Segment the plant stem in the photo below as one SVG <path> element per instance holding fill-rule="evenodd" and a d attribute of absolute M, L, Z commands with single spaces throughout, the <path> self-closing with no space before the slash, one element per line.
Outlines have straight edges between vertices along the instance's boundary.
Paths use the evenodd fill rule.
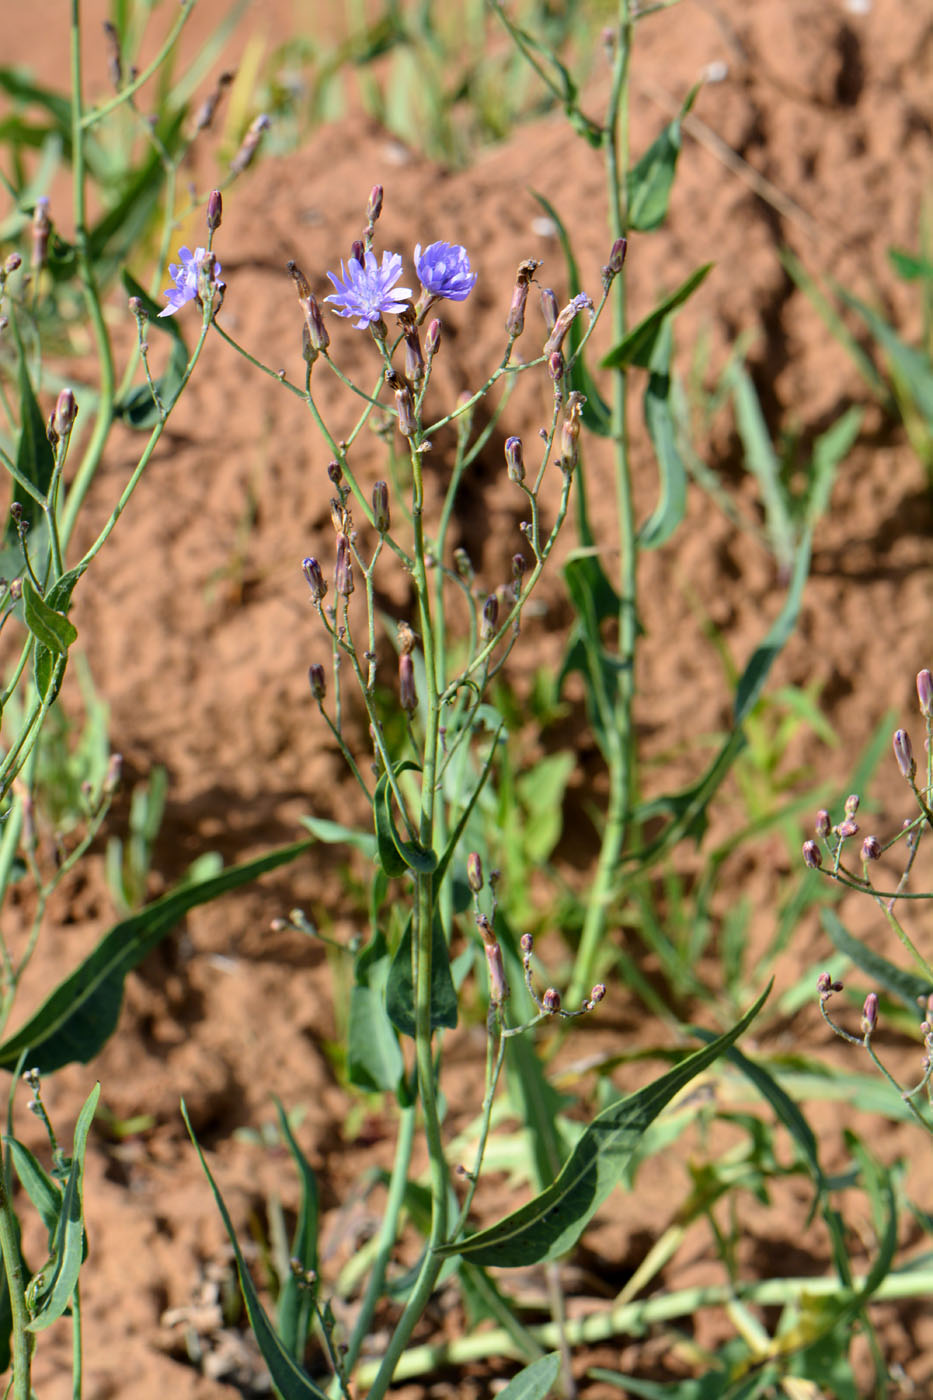
<path fill-rule="evenodd" d="M 7 1187 L 5 1172 L 0 1171 L 0 1249 L 2 1253 L 7 1282 L 12 1322 L 11 1340 L 13 1375 L 12 1383 L 14 1400 L 30 1400 L 31 1390 L 30 1380 L 31 1338 L 25 1329 L 29 1320 L 25 1300 L 25 1286 L 19 1240 L 19 1226 Z"/>

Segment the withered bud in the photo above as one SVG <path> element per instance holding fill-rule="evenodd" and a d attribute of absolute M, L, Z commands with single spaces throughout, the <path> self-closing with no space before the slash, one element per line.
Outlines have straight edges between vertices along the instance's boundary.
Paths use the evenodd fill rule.
<path fill-rule="evenodd" d="M 485 914 L 480 912 L 475 915 L 475 923 L 484 941 L 489 944 L 496 943 L 495 934 L 491 923 L 489 919 Z"/>
<path fill-rule="evenodd" d="M 333 525 L 336 534 L 346 533 L 347 525 L 347 515 L 343 500 L 336 498 L 331 498 L 329 505 Z"/>
<path fill-rule="evenodd" d="M 519 589 L 527 568 L 527 562 L 522 554 L 516 553 L 512 558 L 512 573 L 513 581 Z"/>
<path fill-rule="evenodd" d="M 212 123 L 224 91 L 233 81 L 235 76 L 234 72 L 226 71 L 220 74 L 215 88 L 204 100 L 196 113 L 194 122 L 195 132 L 209 128 Z"/>
<path fill-rule="evenodd" d="M 313 698 L 320 703 L 326 697 L 326 680 L 324 668 L 320 663 L 312 663 L 309 667 L 308 676 L 310 688 Z"/>
<path fill-rule="evenodd" d="M 123 74 L 121 52 L 118 31 L 111 21 L 104 21 L 102 25 L 107 42 L 108 56 L 108 70 L 114 90 L 118 91 L 122 85 L 122 78 Z"/>
<path fill-rule="evenodd" d="M 295 261 L 290 259 L 286 264 L 286 268 L 295 285 L 299 299 L 303 301 L 311 295 L 311 288 L 305 276 Z"/>
<path fill-rule="evenodd" d="M 12 252 L 6 259 L 4 265 L 4 271 L 5 275 L 9 275 L 19 269 L 22 264 L 22 260 L 21 255 L 17 252 Z"/>
<path fill-rule="evenodd" d="M 893 740 L 894 753 L 899 768 L 903 776 L 909 781 L 913 779 L 916 773 L 916 764 L 909 735 L 905 729 L 898 729 L 895 733 Z"/>
<path fill-rule="evenodd" d="M 501 1006 L 509 997 L 510 991 L 505 971 L 501 948 L 498 942 L 484 943 L 484 950 L 487 962 L 490 988 L 490 1001 L 495 1006 Z"/>
<path fill-rule="evenodd" d="M 207 207 L 206 220 L 208 231 L 213 233 L 221 226 L 223 209 L 222 194 L 219 189 L 214 189 L 210 194 Z"/>
<path fill-rule="evenodd" d="M 407 620 L 403 620 L 397 623 L 397 644 L 401 653 L 406 654 L 412 653 L 415 648 L 417 641 L 417 635 Z"/>
<path fill-rule="evenodd" d="M 110 755 L 102 787 L 103 796 L 112 796 L 120 784 L 122 773 L 123 759 L 121 753 L 114 753 Z"/>
<path fill-rule="evenodd" d="M 499 603 L 497 594 L 493 593 L 487 596 L 483 606 L 480 633 L 482 641 L 489 641 L 496 631 L 499 611 Z"/>
<path fill-rule="evenodd" d="M 416 434 L 416 424 L 414 410 L 414 405 L 410 389 L 405 384 L 395 390 L 395 398 L 399 430 L 402 435 L 409 438 Z"/>
<path fill-rule="evenodd" d="M 466 581 L 472 584 L 475 578 L 475 572 L 468 554 L 464 548 L 459 547 L 454 550 L 453 555 L 454 564 L 458 574 Z"/>
<path fill-rule="evenodd" d="M 566 334 L 577 315 L 585 309 L 593 311 L 593 304 L 591 299 L 586 293 L 579 293 L 561 310 L 544 346 L 544 354 L 549 355 L 556 351 L 561 350 Z"/>
<path fill-rule="evenodd" d="M 323 318 L 317 299 L 309 292 L 308 296 L 300 300 L 305 316 L 311 345 L 319 353 L 325 351 L 330 343 L 330 337 Z"/>
<path fill-rule="evenodd" d="M 484 883 L 481 858 L 478 852 L 470 852 L 467 858 L 467 878 L 470 889 L 475 894 L 481 892 Z"/>
<path fill-rule="evenodd" d="M 328 477 L 331 482 L 336 488 L 340 487 L 343 475 L 340 463 L 336 460 L 331 460 L 328 464 L 326 469 Z"/>
<path fill-rule="evenodd" d="M 524 481 L 525 475 L 522 440 L 516 436 L 511 436 L 506 440 L 504 448 L 507 467 L 507 472 L 509 480 L 515 483 L 520 483 Z"/>
<path fill-rule="evenodd" d="M 549 355 L 547 363 L 547 373 L 556 384 L 563 378 L 565 371 L 565 364 L 563 354 L 558 350 Z"/>
<path fill-rule="evenodd" d="M 568 400 L 568 410 L 561 427 L 561 467 L 566 472 L 572 472 L 578 462 L 578 446 L 581 428 L 583 396 L 572 392 Z"/>
<path fill-rule="evenodd" d="M 846 797 L 844 808 L 846 817 L 854 817 L 858 810 L 860 803 L 860 798 L 858 794 L 854 793 Z"/>
<path fill-rule="evenodd" d="M 378 219 L 382 211 L 384 190 L 382 185 L 377 184 L 372 187 L 367 206 L 367 221 L 371 227 Z"/>
<path fill-rule="evenodd" d="M 72 390 L 67 387 L 61 390 L 58 397 L 54 417 L 54 427 L 59 438 L 67 438 L 73 427 L 78 411 L 78 407 Z"/>
<path fill-rule="evenodd" d="M 933 678 L 929 669 L 925 668 L 919 672 L 916 678 L 916 684 L 919 703 L 922 714 L 928 718 L 933 716 Z"/>
<path fill-rule="evenodd" d="M 412 655 L 404 651 L 399 657 L 399 692 L 400 704 L 403 710 L 410 714 L 417 708 L 418 701 L 415 684 L 414 663 Z"/>
<path fill-rule="evenodd" d="M 527 932 L 521 935 L 520 942 L 520 947 L 523 954 L 528 957 L 532 954 L 534 945 L 533 935 Z"/>
<path fill-rule="evenodd" d="M 38 270 L 45 266 L 47 260 L 48 242 L 51 231 L 51 222 L 49 216 L 49 198 L 42 196 L 36 200 L 32 221 L 32 266 L 34 270 Z"/>
<path fill-rule="evenodd" d="M 878 998 L 876 993 L 870 992 L 866 997 L 864 1002 L 861 1023 L 862 1034 L 866 1037 L 870 1036 L 877 1024 L 878 1010 Z"/>
<path fill-rule="evenodd" d="M 405 326 L 404 335 L 406 349 L 405 358 L 405 374 L 409 381 L 416 383 L 423 378 L 425 370 L 425 362 L 417 326 Z"/>
<path fill-rule="evenodd" d="M 388 484 L 381 480 L 374 483 L 372 494 L 373 523 L 375 528 L 380 535 L 386 534 L 390 527 L 390 510 Z"/>
<path fill-rule="evenodd" d="M 815 830 L 818 837 L 827 838 L 831 830 L 831 819 L 828 811 L 821 809 L 817 812 L 815 824 Z"/>
<path fill-rule="evenodd" d="M 440 345 L 442 330 L 442 324 L 440 320 L 435 318 L 430 323 L 426 334 L 425 345 L 425 350 L 429 360 L 435 355 Z"/>
<path fill-rule="evenodd" d="M 263 134 L 271 125 L 269 117 L 264 114 L 260 114 L 252 122 L 238 150 L 230 164 L 230 170 L 235 176 L 240 174 L 253 162 Z"/>
<path fill-rule="evenodd" d="M 802 852 L 804 861 L 807 866 L 812 869 L 819 869 L 822 864 L 822 856 L 819 848 L 816 842 L 811 839 L 803 843 Z"/>
<path fill-rule="evenodd" d="M 558 306 L 556 296 L 552 288 L 540 288 L 540 300 L 542 313 L 546 328 L 549 333 L 553 330 L 558 316 Z"/>
<path fill-rule="evenodd" d="M 506 324 L 506 328 L 510 338 L 514 340 L 520 336 L 524 328 L 524 317 L 529 288 L 535 272 L 540 263 L 538 260 L 528 259 L 521 262 L 517 270 L 516 283 Z"/>
<path fill-rule="evenodd" d="M 848 839 L 856 835 L 859 829 L 858 825 L 852 818 L 847 818 L 835 826 L 836 834 L 843 840 Z"/>
<path fill-rule="evenodd" d="M 561 1004 L 561 998 L 559 992 L 555 989 L 549 986 L 545 991 L 542 997 L 542 1004 L 543 1010 L 549 1014 L 554 1014 L 560 1010 Z"/>
<path fill-rule="evenodd" d="M 336 556 L 334 580 L 335 591 L 345 598 L 350 596 L 354 590 L 352 559 L 349 540 L 346 534 L 340 532 L 336 537 Z"/>
<path fill-rule="evenodd" d="M 875 835 L 870 835 L 864 838 L 861 850 L 861 858 L 863 862 L 875 861 L 879 859 L 882 853 L 881 843 Z"/>
<path fill-rule="evenodd" d="M 313 557 L 306 557 L 302 563 L 302 568 L 311 591 L 311 601 L 316 604 L 320 603 L 328 590 L 318 561 Z"/>

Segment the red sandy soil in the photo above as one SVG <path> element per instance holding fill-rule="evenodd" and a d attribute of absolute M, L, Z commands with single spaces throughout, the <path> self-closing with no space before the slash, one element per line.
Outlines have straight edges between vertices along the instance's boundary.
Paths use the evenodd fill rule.
<path fill-rule="evenodd" d="M 642 25 L 634 64 L 633 151 L 642 151 L 708 63 L 726 64 L 726 78 L 701 92 L 664 230 L 633 237 L 628 255 L 633 318 L 707 259 L 716 267 L 676 322 L 683 367 L 701 335 L 717 369 L 739 336 L 751 334 L 750 364 L 772 430 L 798 429 L 808 443 L 852 403 L 866 406 L 861 438 L 840 469 L 829 512 L 819 525 L 800 624 L 770 684 L 816 688 L 837 747 L 806 736 L 792 750 L 808 785 L 829 780 L 839 789 L 887 710 L 916 725 L 913 676 L 930 661 L 930 485 L 903 432 L 873 405 L 850 362 L 780 266 L 781 246 L 886 310 L 908 339 L 919 335 L 920 308 L 886 261 L 889 246 L 915 249 L 930 155 L 933 28 L 923 6 L 892 0 L 857 7 L 804 0 L 696 0 Z M 269 923 L 296 904 L 343 940 L 357 928 L 335 851 L 320 847 L 260 886 L 193 915 L 129 980 L 119 1031 L 95 1063 L 59 1073 L 44 1090 L 62 1135 L 95 1078 L 116 1120 L 151 1115 L 152 1127 L 122 1141 L 94 1132 L 85 1187 L 91 1256 L 83 1277 L 87 1396 L 219 1400 L 258 1382 L 255 1362 L 237 1325 L 223 1332 L 211 1307 L 198 1317 L 204 1366 L 186 1357 L 182 1327 L 162 1320 L 230 1274 L 223 1230 L 178 1114 L 182 1095 L 241 1231 L 266 1237 L 270 1200 L 295 1209 L 294 1175 L 285 1154 L 254 1137 L 273 1117 L 273 1095 L 295 1113 L 299 1139 L 319 1176 L 324 1214 L 323 1276 L 331 1280 L 379 1215 L 380 1199 L 357 1191 L 367 1170 L 390 1160 L 389 1108 L 348 1096 L 333 1065 L 333 970 L 319 945 Z M 307 694 L 307 664 L 326 655 L 298 562 L 332 548 L 326 450 L 302 406 L 211 337 L 194 381 L 112 540 L 76 595 L 74 617 L 126 771 L 126 792 L 160 763 L 171 779 L 150 893 L 165 889 L 206 849 L 233 861 L 296 837 L 301 813 L 340 817 L 358 812 L 342 766 Z M 602 164 L 556 114 L 483 151 L 467 171 L 437 169 L 355 111 L 292 154 L 263 161 L 230 191 L 216 245 L 228 287 L 221 323 L 258 357 L 300 379 L 300 315 L 283 265 L 295 257 L 318 293 L 360 229 L 370 186 L 387 190 L 379 245 L 402 250 L 440 238 L 467 243 L 480 280 L 468 304 L 446 309 L 437 401 L 479 381 L 498 361 L 515 268 L 523 257 L 542 259 L 541 280 L 566 293 L 564 260 L 530 190 L 545 193 L 570 226 L 585 287 L 595 292 L 608 249 Z M 771 555 L 692 487 L 687 518 L 670 545 L 642 558 L 637 714 L 652 791 L 679 785 L 700 771 L 708 751 L 701 741 L 728 722 L 729 686 L 704 624 L 712 623 L 741 667 L 779 610 L 784 592 Z M 629 1195 L 615 1193 L 564 1279 L 574 1312 L 603 1308 L 670 1220 L 700 1140 L 690 1136 Z M 24 1017 L 116 918 L 96 852 L 62 891 L 23 992 Z M 828 1246 L 817 1225 L 806 1230 L 807 1191 L 792 1183 L 766 1208 L 744 1199 L 743 1277 L 825 1271 Z M 505 578 L 518 535 L 497 438 L 477 466 L 460 530 L 487 587 Z M 752 946 L 766 947 L 791 867 L 784 842 L 772 837 L 732 857 L 730 894 L 753 901 Z M 904 1369 L 898 1395 L 928 1395 L 933 1373 L 933 1326 L 921 1307 L 877 1310 L 888 1357 Z M 571 1054 L 672 1043 L 618 981 Z M 4 61 L 22 61 L 64 84 L 67 67 L 61 16 L 39 3 L 4 40 Z M 583 1376 L 592 1363 L 665 1379 L 680 1373 L 666 1340 L 622 1338 L 575 1359 L 584 1396 L 611 1393 Z M 569 616 L 556 572 L 515 656 L 519 690 L 535 666 L 558 664 Z M 480 1101 L 484 1033 L 475 1023 L 449 1039 L 450 1135 L 470 1121 Z M 917 1138 L 862 1115 L 814 1109 L 828 1163 L 842 1163 L 841 1128 L 851 1124 L 886 1156 L 920 1156 Z M 115 434 L 87 507 L 82 540 L 94 537 L 131 468 L 138 439 Z M 702 448 L 743 509 L 757 513 L 756 494 L 724 417 Z M 506 1370 L 491 1356 L 488 1365 L 423 1377 L 411 1396 L 488 1396 Z M 40 1338 L 34 1387 L 43 1400 L 70 1395 L 68 1327 Z M 771 1022 L 759 1045 L 837 1054 L 813 1009 Z M 780 992 L 828 956 L 825 937 L 810 917 L 773 968 Z M 668 1289 L 721 1278 L 703 1231 L 694 1232 L 663 1276 Z M 584 448 L 601 538 L 613 571 L 609 462 L 599 442 Z M 907 812 L 902 782 L 886 759 L 876 781 L 878 830 L 891 832 Z M 569 799 L 577 813 L 600 787 L 594 746 L 583 734 Z M 352 372 L 372 373 L 364 339 L 346 322 L 332 323 L 335 358 Z M 543 392 L 516 396 L 505 429 L 532 439 L 547 407 Z M 636 420 L 634 455 L 639 516 L 654 504 L 655 471 Z M 454 1337 L 463 1326 L 452 1294 L 442 1294 L 422 1338 Z M 286 6 L 247 18 L 271 42 L 288 36 L 294 17 Z M 896 955 L 870 909 L 850 900 L 842 917 Z M 596 842 L 576 836 L 565 852 L 574 884 L 583 884 Z M 715 807 L 712 838 L 723 839 L 737 819 L 735 788 Z M 375 443 L 361 448 L 356 466 L 366 482 L 382 473 Z M 722 1319 L 696 1320 L 697 1335 L 708 1343 L 729 1334 Z M 913 1196 L 929 1206 L 929 1163 L 910 1177 Z M 615 1072 L 620 1091 L 645 1080 L 642 1066 Z M 322 400 L 339 425 L 346 401 L 328 386 Z M 206 154 L 194 175 L 202 188 L 219 177 Z M 606 87 L 599 71 L 587 105 L 598 112 Z M 108 830 L 122 831 L 127 803 L 119 802 Z M 218 1354 L 240 1368 L 211 1378 Z M 708 132 L 738 157 L 727 168 Z M 16 1125 L 36 1140 L 22 1101 Z M 196 221 L 178 241 L 204 241 Z M 920 1050 L 906 1047 L 905 1075 Z"/>

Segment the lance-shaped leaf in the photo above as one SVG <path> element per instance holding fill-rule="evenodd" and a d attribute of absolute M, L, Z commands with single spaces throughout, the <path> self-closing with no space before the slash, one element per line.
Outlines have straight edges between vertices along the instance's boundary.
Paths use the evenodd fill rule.
<path fill-rule="evenodd" d="M 729 1031 L 638 1092 L 611 1105 L 589 1124 L 554 1183 L 529 1203 L 482 1232 L 437 1250 L 443 1257 L 459 1253 L 475 1264 L 503 1267 L 520 1267 L 557 1259 L 575 1245 L 584 1228 L 620 1180 L 634 1150 L 648 1126 L 682 1088 L 717 1059 L 746 1030 L 763 1005 L 770 990 L 769 986 L 746 1015 Z"/>
<path fill-rule="evenodd" d="M 401 940 L 393 958 L 386 987 L 386 1009 L 390 1020 L 399 1031 L 413 1038 L 415 1034 L 414 1003 L 414 986 L 412 970 L 412 922 L 410 917 Z M 435 908 L 432 922 L 430 1020 L 431 1029 L 454 1028 L 457 1023 L 458 1008 L 456 992 L 451 974 L 449 950 L 439 916 Z"/>
<path fill-rule="evenodd" d="M 638 543 L 642 549 L 657 548 L 668 540 L 684 518 L 687 494 L 687 474 L 677 447 L 675 424 L 670 400 L 671 388 L 670 366 L 673 347 L 671 318 L 664 322 L 652 355 L 649 380 L 644 397 L 644 416 L 660 470 L 661 490 L 657 507 L 639 530 Z"/>
<path fill-rule="evenodd" d="M 682 140 L 681 128 L 683 120 L 692 107 L 700 88 L 698 83 L 690 90 L 677 117 L 669 123 L 628 173 L 627 180 L 628 206 L 628 223 L 630 230 L 649 231 L 661 226 L 666 216 Z"/>
<path fill-rule="evenodd" d="M 688 299 L 699 286 L 712 268 L 713 263 L 707 263 L 696 270 L 677 289 L 662 300 L 649 315 L 627 333 L 603 359 L 602 364 L 604 368 L 619 368 L 630 366 L 649 368 L 654 349 L 667 317 Z"/>
<path fill-rule="evenodd" d="M 558 1352 L 552 1352 L 527 1366 L 510 1381 L 503 1390 L 498 1392 L 499 1400 L 544 1400 L 551 1392 L 560 1370 L 560 1356 Z"/>
<path fill-rule="evenodd" d="M 29 629 L 39 642 L 58 656 L 65 656 L 77 636 L 77 630 L 67 617 L 50 606 L 37 591 L 28 577 L 24 577 L 22 582 L 25 620 Z"/>
<path fill-rule="evenodd" d="M 24 1026 L 0 1047 L 0 1068 L 14 1069 L 23 1051 L 29 1052 L 29 1063 L 45 1074 L 74 1061 L 86 1063 L 101 1049 L 116 1026 L 122 1001 L 124 977 L 195 907 L 208 902 L 296 858 L 313 843 L 302 840 L 230 868 L 207 880 L 182 885 L 112 928 L 76 970 L 65 978 Z"/>

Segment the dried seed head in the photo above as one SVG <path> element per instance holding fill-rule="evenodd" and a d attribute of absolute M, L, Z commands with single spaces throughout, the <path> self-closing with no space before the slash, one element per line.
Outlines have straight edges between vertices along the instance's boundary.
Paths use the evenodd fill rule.
<path fill-rule="evenodd" d="M 933 716 L 933 678 L 929 669 L 925 668 L 919 672 L 916 678 L 916 683 L 919 703 L 922 714 L 928 718 Z"/>
<path fill-rule="evenodd" d="M 310 688 L 313 698 L 319 702 L 325 698 L 326 692 L 326 678 L 323 666 L 318 663 L 312 663 L 309 668 L 308 675 Z"/>
<path fill-rule="evenodd" d="M 573 392 L 568 399 L 567 414 L 562 425 L 561 434 L 561 467 L 566 472 L 572 472 L 578 461 L 578 445 L 580 434 L 584 396 Z"/>
<path fill-rule="evenodd" d="M 816 817 L 815 828 L 817 836 L 825 839 L 830 834 L 831 828 L 831 819 L 829 813 L 824 809 L 820 809 L 817 813 Z"/>
<path fill-rule="evenodd" d="M 819 869 L 822 864 L 822 856 L 819 847 L 815 841 L 810 840 L 803 842 L 802 852 L 804 861 L 807 866 L 812 869 Z"/>
<path fill-rule="evenodd" d="M 302 569 L 308 582 L 311 592 L 311 601 L 315 604 L 319 604 L 327 592 L 327 586 L 318 561 L 313 557 L 306 557 L 302 563 Z"/>
<path fill-rule="evenodd" d="M 417 635 L 408 621 L 402 620 L 397 625 L 397 642 L 400 652 L 404 654 L 409 654 L 413 652 L 417 641 Z"/>
<path fill-rule="evenodd" d="M 521 335 L 524 328 L 524 317 L 529 287 L 540 262 L 534 259 L 526 259 L 517 268 L 516 283 L 506 324 L 507 331 L 512 341 Z"/>
<path fill-rule="evenodd" d="M 414 405 L 410 389 L 406 385 L 402 385 L 395 390 L 395 398 L 399 430 L 402 435 L 410 438 L 416 434 L 416 424 L 414 410 Z"/>
<path fill-rule="evenodd" d="M 375 528 L 380 535 L 385 535 L 390 527 L 390 516 L 389 493 L 387 483 L 381 480 L 374 483 L 372 494 L 373 523 Z"/>
<path fill-rule="evenodd" d="M 399 657 L 399 690 L 400 704 L 403 710 L 410 714 L 417 708 L 417 697 L 414 672 L 414 663 L 411 654 L 404 651 Z"/>
<path fill-rule="evenodd" d="M 554 1014 L 560 1010 L 561 1004 L 560 994 L 556 989 L 549 987 L 545 991 L 542 997 L 542 1006 L 545 1012 L 549 1014 Z"/>
<path fill-rule="evenodd" d="M 346 598 L 350 596 L 354 590 L 352 559 L 349 540 L 346 534 L 341 532 L 336 537 L 336 556 L 334 582 L 335 591 L 340 595 Z"/>
<path fill-rule="evenodd" d="M 305 276 L 294 260 L 289 260 L 286 265 L 287 271 L 295 284 L 299 300 L 303 301 L 311 295 L 311 288 Z"/>
<path fill-rule="evenodd" d="M 208 231 L 213 233 L 220 227 L 222 220 L 222 192 L 218 189 L 214 189 L 210 194 L 207 207 L 206 220 Z"/>
<path fill-rule="evenodd" d="M 866 1037 L 870 1035 L 876 1027 L 878 1014 L 878 998 L 876 993 L 870 992 L 865 999 L 861 1021 L 862 1034 Z"/>
<path fill-rule="evenodd" d="M 899 768 L 903 776 L 910 782 L 916 774 L 916 762 L 914 758 L 909 734 L 903 729 L 898 729 L 895 733 L 893 740 L 894 753 Z"/>
<path fill-rule="evenodd" d="M 474 894 L 481 892 L 484 884 L 481 858 L 478 852 L 470 852 L 467 858 L 467 876 L 469 887 Z"/>
<path fill-rule="evenodd" d="M 878 860 L 882 853 L 881 843 L 875 835 L 869 835 L 863 840 L 861 851 L 861 858 L 863 862 L 874 861 Z"/>
<path fill-rule="evenodd" d="M 525 474 L 523 455 L 523 445 L 521 439 L 516 436 L 510 436 L 506 441 L 504 447 L 508 477 L 511 482 L 518 483 L 524 482 Z"/>

